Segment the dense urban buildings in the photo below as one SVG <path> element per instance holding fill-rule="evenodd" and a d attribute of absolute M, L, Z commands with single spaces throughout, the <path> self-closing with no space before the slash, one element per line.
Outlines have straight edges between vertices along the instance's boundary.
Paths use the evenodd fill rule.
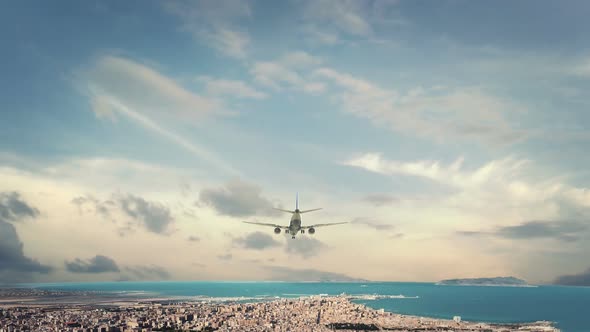
<path fill-rule="evenodd" d="M 232 301 L 223 302 L 207 301 L 187 301 L 177 302 L 161 300 L 153 300 L 105 304 L 74 304 L 70 303 L 56 304 L 28 304 L 24 301 L 13 301 L 7 300 L 0 302 L 0 332 L 35 331 L 104 332 L 145 331 L 342 331 L 375 331 L 379 330 L 400 331 L 460 331 L 497 332 L 506 331 L 551 332 L 560 331 L 547 322 L 539 322 L 527 324 L 495 325 L 462 321 L 458 316 L 451 320 L 436 319 L 402 315 L 371 309 L 363 305 L 352 302 L 350 296 L 316 296 L 247 303 Z"/>

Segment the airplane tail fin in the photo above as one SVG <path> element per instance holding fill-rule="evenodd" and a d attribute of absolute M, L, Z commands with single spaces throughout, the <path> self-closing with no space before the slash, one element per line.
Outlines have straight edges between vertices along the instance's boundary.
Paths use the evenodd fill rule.
<path fill-rule="evenodd" d="M 297 192 L 296 199 L 296 209 L 294 210 L 289 210 L 278 208 L 273 208 L 273 209 L 284 212 L 293 214 L 297 212 L 301 214 L 315 211 L 320 210 L 323 208 L 319 208 L 313 209 L 300 211 L 298 205 L 298 194 Z"/>

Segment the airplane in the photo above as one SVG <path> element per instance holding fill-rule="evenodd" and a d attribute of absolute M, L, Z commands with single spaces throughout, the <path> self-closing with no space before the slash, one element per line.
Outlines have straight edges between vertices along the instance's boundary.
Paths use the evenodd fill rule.
<path fill-rule="evenodd" d="M 299 210 L 298 203 L 298 193 L 296 199 L 296 209 L 292 211 L 293 210 L 286 210 L 278 208 L 272 208 L 280 211 L 293 214 L 292 215 L 289 226 L 283 226 L 275 224 L 270 223 L 266 223 L 254 222 L 243 221 L 244 223 L 267 226 L 275 227 L 274 232 L 276 234 L 280 234 L 282 230 L 285 230 L 285 233 L 290 233 L 294 240 L 298 232 L 305 233 L 306 229 L 311 236 L 315 233 L 315 228 L 320 227 L 336 225 L 345 224 L 349 222 L 330 223 L 324 224 L 318 224 L 307 226 L 301 226 L 301 214 L 320 210 L 323 208 L 319 208 L 307 210 Z"/>

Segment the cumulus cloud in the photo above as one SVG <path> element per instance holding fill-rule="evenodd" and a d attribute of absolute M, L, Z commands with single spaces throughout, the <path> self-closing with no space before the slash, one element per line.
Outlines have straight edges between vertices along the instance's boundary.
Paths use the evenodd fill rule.
<path fill-rule="evenodd" d="M 267 266 L 263 268 L 271 274 L 270 280 L 291 281 L 346 281 L 350 282 L 359 281 L 365 281 L 367 280 L 351 277 L 345 274 L 324 271 L 313 269 L 297 269 L 279 266 Z"/>
<path fill-rule="evenodd" d="M 273 204 L 269 199 L 262 197 L 262 189 L 257 185 L 239 180 L 234 180 L 229 182 L 224 186 L 220 188 L 207 188 L 200 191 L 199 198 L 200 202 L 208 205 L 214 208 L 218 213 L 234 217 L 245 217 L 257 215 L 273 216 L 278 214 L 273 208 Z"/>
<path fill-rule="evenodd" d="M 322 249 L 326 249 L 326 245 L 320 241 L 314 238 L 302 236 L 294 240 L 292 239 L 288 239 L 285 249 L 286 252 L 291 255 L 300 256 L 305 259 L 311 258 L 320 254 Z"/>
<path fill-rule="evenodd" d="M 255 232 L 247 235 L 243 237 L 234 238 L 232 242 L 233 244 L 243 248 L 257 250 L 263 250 L 269 248 L 280 246 L 280 244 L 278 241 L 274 240 L 272 236 L 268 234 L 260 232 Z"/>
<path fill-rule="evenodd" d="M 459 234 L 465 236 L 493 236 L 499 239 L 519 240 L 552 239 L 564 242 L 569 242 L 589 237 L 590 229 L 586 221 L 589 217 L 590 199 L 587 188 L 571 186 L 560 177 L 551 178 L 539 175 L 532 161 L 514 158 L 508 158 L 493 160 L 477 167 L 464 167 L 462 158 L 447 164 L 436 161 L 404 161 L 388 160 L 380 154 L 369 153 L 349 160 L 343 164 L 360 168 L 368 171 L 394 177 L 407 176 L 431 180 L 434 185 L 452 189 L 449 193 L 443 195 L 434 202 L 439 208 L 451 209 L 474 220 L 470 225 L 476 225 L 474 229 L 463 229 Z M 485 230 L 477 225 L 486 215 L 493 215 L 495 220 Z M 582 244 L 573 244 L 568 247 L 580 247 Z M 522 241 L 523 248 L 527 246 L 526 242 Z"/>
<path fill-rule="evenodd" d="M 77 258 L 72 261 L 66 261 L 65 264 L 66 270 L 73 273 L 87 273 L 91 274 L 113 272 L 119 272 L 120 270 L 116 262 L 112 259 L 106 256 L 100 255 L 96 255 L 95 257 L 85 260 Z"/>
<path fill-rule="evenodd" d="M 149 231 L 160 234 L 165 232 L 173 221 L 174 220 L 169 209 L 166 207 L 158 203 L 148 201 L 140 197 L 128 194 L 119 198 L 119 202 L 123 211 L 129 216 L 136 220 L 141 222 Z"/>
<path fill-rule="evenodd" d="M 130 194 L 113 194 L 110 199 L 103 201 L 91 195 L 81 196 L 77 197 L 72 200 L 72 204 L 76 205 L 81 213 L 92 212 L 107 218 L 112 218 L 114 213 L 121 212 L 135 221 L 150 232 L 161 234 L 165 233 L 174 220 L 170 209 L 158 202 L 150 201 L 138 196 Z"/>
<path fill-rule="evenodd" d="M 2 192 L 0 195 L 0 220 L 9 221 L 20 221 L 28 217 L 33 219 L 39 215 L 39 211 L 35 208 L 31 206 L 21 198 L 19 193 L 15 192 Z"/>
<path fill-rule="evenodd" d="M 185 1 L 165 2 L 164 6 L 168 11 L 181 19 L 183 28 L 187 31 L 193 34 L 196 40 L 207 44 L 223 55 L 234 58 L 242 59 L 247 57 L 250 43 L 250 37 L 247 31 L 239 27 L 237 23 L 242 20 L 251 16 L 251 11 L 249 1 L 242 1 L 238 2 L 227 0 L 207 0 L 205 1 Z"/>
<path fill-rule="evenodd" d="M 346 165 L 360 168 L 372 172 L 390 176 L 401 175 L 420 177 L 432 180 L 439 183 L 461 188 L 470 188 L 493 182 L 508 182 L 512 180 L 516 182 L 524 167 L 528 165 L 530 161 L 524 159 L 506 158 L 492 161 L 472 171 L 463 170 L 463 158 L 459 158 L 449 165 L 444 165 L 438 161 L 420 160 L 422 161 L 405 161 L 387 160 L 379 153 L 367 153 L 360 156 L 348 160 L 342 163 Z"/>
<path fill-rule="evenodd" d="M 573 188 L 561 182 L 557 179 L 544 178 L 537 180 L 529 177 L 531 161 L 527 160 L 508 157 L 503 159 L 494 160 L 474 169 L 468 169 L 463 166 L 463 159 L 459 158 L 450 164 L 446 165 L 438 161 L 404 161 L 388 160 L 378 153 L 367 153 L 348 160 L 342 164 L 393 177 L 408 176 L 430 180 L 435 185 L 446 187 L 452 191 L 444 196 L 443 200 L 454 206 L 459 206 L 464 209 L 472 209 L 481 211 L 493 209 L 527 210 L 531 213 L 531 207 L 543 208 L 533 212 L 547 211 L 551 218 L 555 218 L 555 204 L 547 206 L 546 201 L 562 199 L 574 202 L 570 196 L 574 192 Z"/>
<path fill-rule="evenodd" d="M 554 284 L 560 285 L 577 286 L 590 286 L 590 268 L 583 272 L 578 274 L 566 275 L 560 276 L 555 279 Z"/>
<path fill-rule="evenodd" d="M 102 201 L 91 195 L 86 195 L 84 196 L 79 196 L 74 198 L 71 202 L 78 207 L 78 210 L 81 214 L 86 213 L 94 213 L 102 216 L 106 218 L 111 218 L 111 210 L 116 207 L 116 203 L 112 200 Z"/>

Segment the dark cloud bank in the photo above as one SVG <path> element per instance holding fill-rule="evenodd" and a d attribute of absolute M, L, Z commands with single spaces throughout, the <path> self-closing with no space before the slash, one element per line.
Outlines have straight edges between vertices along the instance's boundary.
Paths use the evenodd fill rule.
<path fill-rule="evenodd" d="M 590 286 L 590 268 L 585 271 L 579 274 L 568 275 L 564 275 L 557 278 L 554 282 L 554 284 L 562 285 L 575 286 Z"/>
<path fill-rule="evenodd" d="M 588 237 L 590 229 L 590 223 L 582 220 L 566 220 L 564 221 L 528 221 L 518 225 L 500 227 L 491 231 L 459 231 L 458 234 L 464 236 L 476 237 L 485 236 L 493 236 L 508 239 L 517 240 L 551 239 L 565 243 L 573 243 L 571 242 L 581 243 L 581 240 Z M 553 282 L 553 284 L 575 286 L 590 286 L 590 268 L 583 272 L 576 274 L 558 276 Z"/>
<path fill-rule="evenodd" d="M 120 267 L 113 258 L 102 255 L 96 255 L 95 257 L 88 259 L 84 259 L 77 258 L 72 261 L 65 261 L 65 267 L 68 272 L 79 274 L 93 274 L 116 273 L 120 274 L 119 281 L 144 280 L 157 280 L 168 279 L 171 277 L 170 273 L 163 268 L 155 265 L 144 265 L 126 266 Z"/>
<path fill-rule="evenodd" d="M 101 255 L 97 255 L 90 259 L 86 260 L 82 260 L 78 258 L 70 262 L 66 261 L 65 263 L 66 271 L 74 273 L 98 273 L 115 272 L 119 272 L 120 270 L 118 266 L 114 260 L 108 257 Z"/>
<path fill-rule="evenodd" d="M 458 234 L 468 236 L 482 236 L 489 235 L 511 239 L 536 239 L 549 238 L 567 242 L 576 241 L 582 236 L 584 232 L 590 230 L 589 222 L 579 221 L 529 221 L 515 226 L 510 226 L 500 227 L 492 231 L 487 232 L 483 231 L 459 231 Z"/>
<path fill-rule="evenodd" d="M 18 193 L 14 192 L 4 192 L 0 194 L 0 282 L 19 282 L 30 281 L 34 273 L 39 273 L 46 274 L 52 271 L 52 268 L 24 255 L 23 244 L 20 239 L 12 222 L 21 222 L 28 218 L 34 219 L 39 215 L 39 211 L 34 207 L 30 205 L 22 199 Z"/>

